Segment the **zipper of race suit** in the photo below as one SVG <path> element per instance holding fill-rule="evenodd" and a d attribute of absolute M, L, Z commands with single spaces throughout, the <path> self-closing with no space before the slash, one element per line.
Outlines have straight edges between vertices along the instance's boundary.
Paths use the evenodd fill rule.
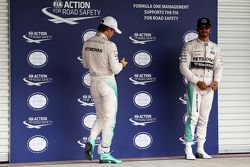
<path fill-rule="evenodd" d="M 208 43 L 204 43 L 205 47 L 205 51 L 204 56 L 205 57 L 204 62 L 204 71 L 203 82 L 205 82 L 206 66 L 206 62 L 207 52 Z"/>

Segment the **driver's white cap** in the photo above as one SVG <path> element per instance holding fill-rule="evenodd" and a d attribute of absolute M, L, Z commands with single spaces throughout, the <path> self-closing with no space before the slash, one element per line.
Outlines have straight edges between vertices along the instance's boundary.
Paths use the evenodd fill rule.
<path fill-rule="evenodd" d="M 107 16 L 103 18 L 101 22 L 103 24 L 113 29 L 119 34 L 123 33 L 118 29 L 118 25 L 116 19 L 114 19 L 114 18 L 110 16 Z"/>

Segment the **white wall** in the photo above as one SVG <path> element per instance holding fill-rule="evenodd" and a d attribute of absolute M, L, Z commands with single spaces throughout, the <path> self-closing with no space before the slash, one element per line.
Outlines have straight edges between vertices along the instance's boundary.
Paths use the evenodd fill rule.
<path fill-rule="evenodd" d="M 219 153 L 231 153 L 250 152 L 250 0 L 219 0 L 218 9 L 218 43 L 221 48 L 222 52 L 221 52 L 224 64 L 224 71 L 221 85 L 219 91 L 219 132 Z"/>
<path fill-rule="evenodd" d="M 6 0 L 0 0 L 0 162 L 3 161 L 8 161 L 9 153 L 9 141 L 10 137 L 9 118 L 10 110 L 9 106 L 10 100 L 9 102 L 10 90 L 9 85 L 10 85 L 9 64 L 9 28 L 8 11 L 9 13 L 8 4 L 9 2 Z"/>

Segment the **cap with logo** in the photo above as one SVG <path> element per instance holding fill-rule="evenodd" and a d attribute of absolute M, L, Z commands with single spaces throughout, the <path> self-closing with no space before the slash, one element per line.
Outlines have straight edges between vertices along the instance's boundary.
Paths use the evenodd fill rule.
<path fill-rule="evenodd" d="M 207 26 L 211 26 L 210 20 L 207 18 L 199 18 L 197 22 L 197 27 Z"/>
<path fill-rule="evenodd" d="M 118 29 L 118 24 L 116 20 L 115 18 L 114 20 L 114 18 L 110 16 L 107 16 L 103 18 L 101 22 L 101 24 L 103 24 L 113 29 L 119 34 L 123 33 Z"/>

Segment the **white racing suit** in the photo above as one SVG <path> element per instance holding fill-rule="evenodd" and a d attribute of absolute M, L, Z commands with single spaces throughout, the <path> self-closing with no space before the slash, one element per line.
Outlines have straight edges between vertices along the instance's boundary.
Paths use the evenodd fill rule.
<path fill-rule="evenodd" d="M 83 46 L 82 55 L 83 64 L 85 68 L 89 69 L 91 81 L 90 82 L 90 90 L 93 100 L 95 104 L 96 113 L 97 117 L 90 132 L 90 138 L 95 140 L 98 135 L 102 132 L 102 140 L 98 148 L 98 154 L 109 152 L 113 136 L 113 130 L 115 126 L 116 121 L 117 105 L 117 90 L 116 81 L 114 75 L 119 73 L 123 67 L 121 62 L 119 64 L 117 47 L 113 42 L 109 41 L 107 37 L 103 33 L 99 32 L 95 36 L 86 41 Z"/>
<path fill-rule="evenodd" d="M 215 81 L 220 82 L 222 74 L 222 61 L 220 55 L 220 50 L 218 46 L 214 43 L 210 41 L 206 43 L 203 42 L 197 38 L 185 44 L 182 50 L 180 61 L 180 70 L 183 76 L 188 80 L 187 91 L 187 120 L 185 126 L 185 132 L 184 136 L 185 142 L 193 142 L 194 138 L 195 128 L 196 128 L 197 141 L 205 142 L 208 122 L 209 118 L 210 111 L 212 106 L 214 91 L 209 87 L 205 90 L 202 90 L 196 85 L 198 81 L 204 81 L 209 86 Z"/>

